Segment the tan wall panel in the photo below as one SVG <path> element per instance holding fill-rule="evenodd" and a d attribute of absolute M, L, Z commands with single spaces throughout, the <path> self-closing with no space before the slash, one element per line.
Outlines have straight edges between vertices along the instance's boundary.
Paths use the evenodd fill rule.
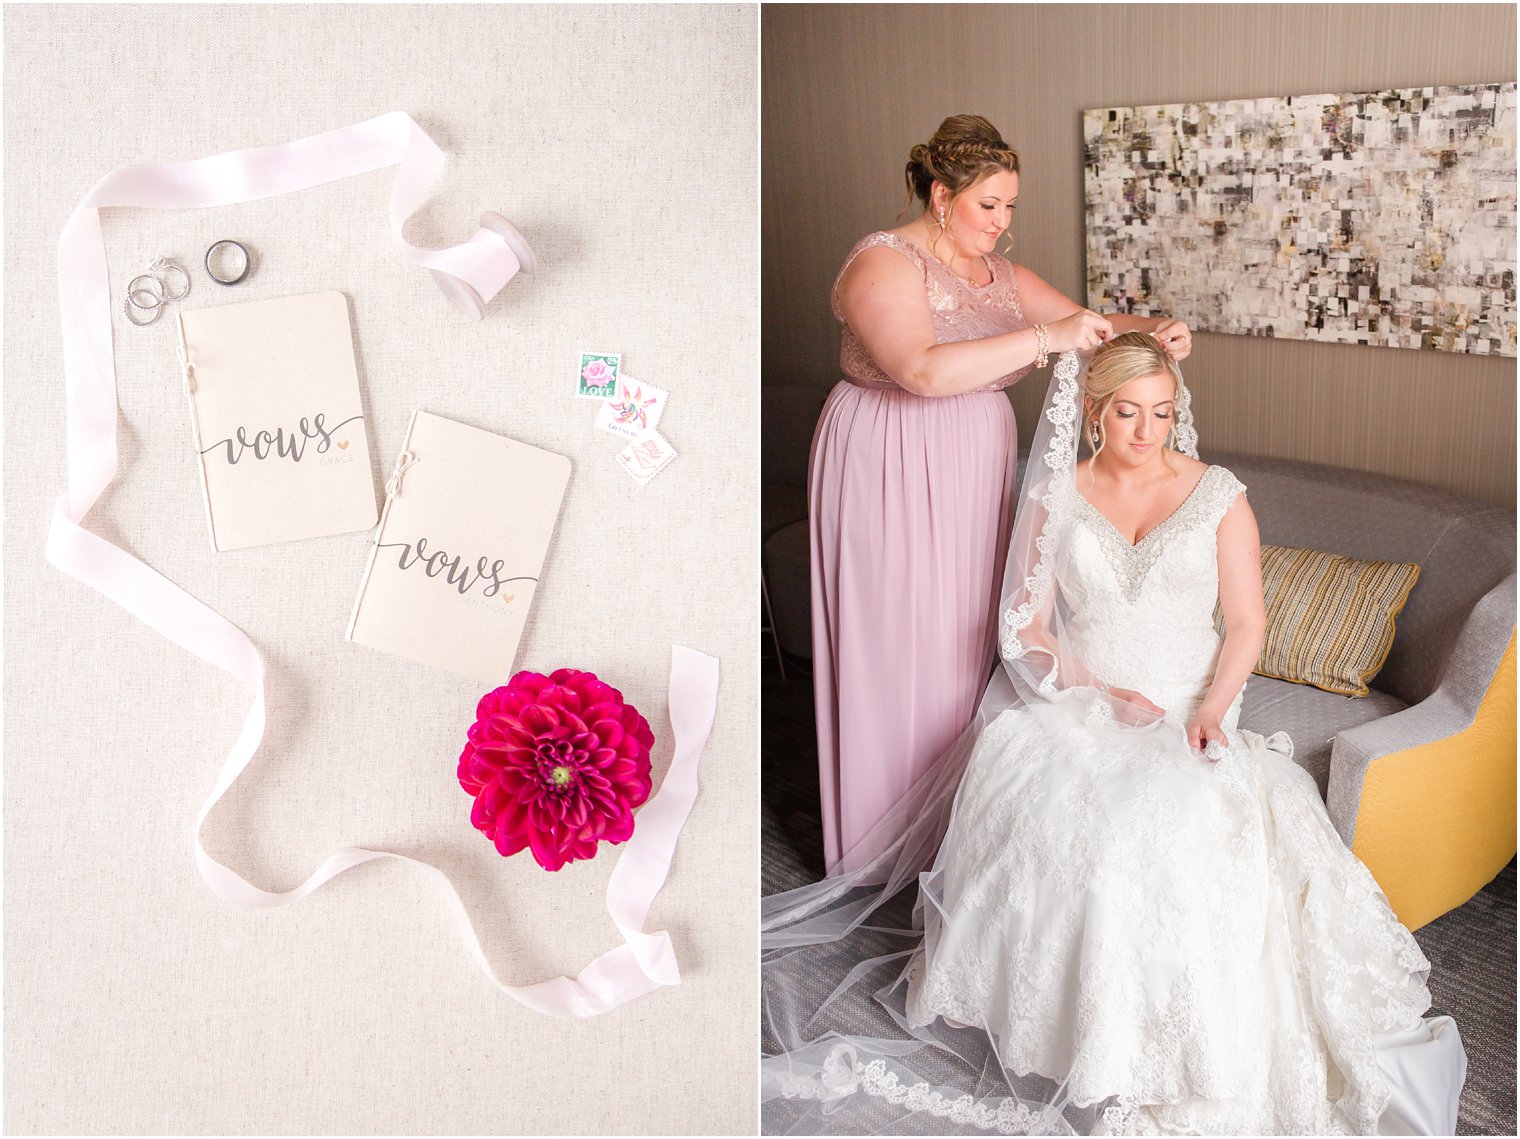
<path fill-rule="evenodd" d="M 1019 151 L 1024 171 L 1013 228 L 1014 256 L 1078 302 L 1085 301 L 1080 112 L 1086 108 L 1516 80 L 1514 5 L 1009 5 L 988 6 L 767 6 L 763 11 L 763 354 L 765 382 L 830 386 L 837 378 L 838 338 L 827 295 L 843 254 L 864 233 L 892 225 L 906 200 L 901 173 L 909 150 L 951 112 L 984 113 Z M 1504 505 L 1515 505 L 1515 360 L 1199 333 L 1188 369 L 1205 448 L 1307 460 L 1397 475 Z M 1039 377 L 1012 393 L 1022 424 L 1037 414 L 1044 387 Z"/>

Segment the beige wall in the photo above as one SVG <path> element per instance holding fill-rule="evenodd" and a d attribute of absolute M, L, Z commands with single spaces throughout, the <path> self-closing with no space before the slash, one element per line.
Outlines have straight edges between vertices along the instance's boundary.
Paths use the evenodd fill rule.
<path fill-rule="evenodd" d="M 829 313 L 828 290 L 843 254 L 865 232 L 891 225 L 905 202 L 901 173 L 910 145 L 927 138 L 945 114 L 971 112 L 987 115 L 1020 152 L 1024 173 L 1014 228 L 1014 256 L 1078 302 L 1085 301 L 1080 111 L 1086 108 L 1516 80 L 1514 5 L 1006 5 L 992 6 L 769 6 L 763 10 L 763 366 L 765 382 L 829 386 L 837 379 L 837 331 Z M 1286 457 L 1389 473 L 1506 505 L 1515 505 L 1515 360 L 1199 333 L 1188 369 L 1205 448 Z M 1012 393 L 1022 424 L 1037 415 L 1044 386 L 1038 376 Z"/>

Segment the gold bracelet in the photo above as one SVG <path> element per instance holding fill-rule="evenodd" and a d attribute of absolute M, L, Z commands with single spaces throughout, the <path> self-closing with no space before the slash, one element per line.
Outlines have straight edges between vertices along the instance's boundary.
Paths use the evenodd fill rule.
<path fill-rule="evenodd" d="M 1037 341 L 1037 354 L 1034 363 L 1035 369 L 1044 368 L 1048 361 L 1048 338 L 1047 329 L 1044 324 L 1034 324 L 1034 329 Z"/>

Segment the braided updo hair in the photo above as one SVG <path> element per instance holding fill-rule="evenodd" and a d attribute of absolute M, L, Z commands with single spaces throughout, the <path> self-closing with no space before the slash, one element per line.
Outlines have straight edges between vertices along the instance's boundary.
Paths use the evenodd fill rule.
<path fill-rule="evenodd" d="M 1019 173 L 1018 155 L 1003 139 L 997 129 L 984 117 L 975 115 L 955 115 L 945 119 L 928 142 L 914 145 L 904 172 L 909 205 L 915 197 L 922 202 L 926 210 L 930 209 L 932 185 L 936 180 L 946 187 L 952 202 L 961 193 L 987 176 L 1000 171 Z"/>

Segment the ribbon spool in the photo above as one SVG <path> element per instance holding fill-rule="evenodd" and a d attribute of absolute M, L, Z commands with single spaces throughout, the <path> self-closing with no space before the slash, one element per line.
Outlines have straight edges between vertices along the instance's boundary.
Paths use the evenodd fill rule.
<path fill-rule="evenodd" d="M 486 306 L 519 271 L 532 273 L 536 266 L 536 258 L 525 236 L 505 217 L 493 211 L 485 211 L 481 218 L 481 228 L 465 244 L 450 251 L 454 258 L 448 270 L 434 268 L 430 270 L 440 289 L 452 303 L 473 320 L 478 321 L 483 318 Z"/>

